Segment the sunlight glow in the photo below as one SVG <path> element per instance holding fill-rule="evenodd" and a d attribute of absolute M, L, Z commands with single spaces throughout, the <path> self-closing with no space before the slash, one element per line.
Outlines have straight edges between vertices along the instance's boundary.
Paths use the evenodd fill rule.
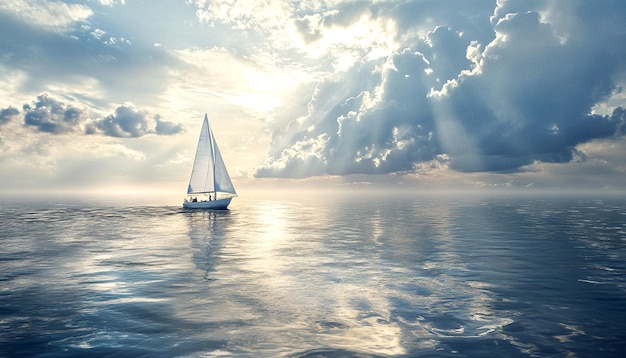
<path fill-rule="evenodd" d="M 183 107 L 190 97 L 199 97 L 206 101 L 207 95 L 213 97 L 216 104 L 227 104 L 242 108 L 246 108 L 257 117 L 271 117 L 271 112 L 280 107 L 296 87 L 312 80 L 309 76 L 297 68 L 283 67 L 277 66 L 272 58 L 256 58 L 249 60 L 237 57 L 225 49 L 214 48 L 209 50 L 199 49 L 188 49 L 176 51 L 175 55 L 185 62 L 200 70 L 202 74 L 199 78 L 197 72 L 189 72 L 179 68 L 173 75 L 182 77 L 186 80 L 170 88 L 169 93 L 166 97 L 169 101 L 176 103 L 181 102 L 179 107 Z"/>
<path fill-rule="evenodd" d="M 313 57 L 320 57 L 330 52 L 336 60 L 336 68 L 340 71 L 344 71 L 351 66 L 358 60 L 364 57 L 369 60 L 387 57 L 397 46 L 395 39 L 396 31 L 395 29 L 396 25 L 394 21 L 390 19 L 374 19 L 368 15 L 363 15 L 360 18 L 346 26 L 331 26 L 327 27 L 321 26 L 316 30 L 319 34 L 318 38 L 313 42 L 309 44 L 303 43 L 299 45 Z M 362 53 L 364 48 L 366 52 Z"/>

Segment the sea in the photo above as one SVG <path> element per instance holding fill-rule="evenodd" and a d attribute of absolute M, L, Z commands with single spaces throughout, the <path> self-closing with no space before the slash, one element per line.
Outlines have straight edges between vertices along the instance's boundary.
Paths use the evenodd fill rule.
<path fill-rule="evenodd" d="M 71 199 L 0 199 L 0 357 L 519 357 L 616 357 L 626 355 L 626 197 L 609 193 L 580 195 L 419 193 L 371 194 L 363 190 L 347 194 L 325 193 L 274 196 L 271 192 L 239 195 L 225 211 L 184 210 L 179 203 L 142 205 L 140 201 Z"/>

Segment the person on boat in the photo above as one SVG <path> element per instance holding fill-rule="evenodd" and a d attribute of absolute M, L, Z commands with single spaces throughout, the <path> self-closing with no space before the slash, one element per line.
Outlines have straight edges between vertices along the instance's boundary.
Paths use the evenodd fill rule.
<path fill-rule="evenodd" d="M 209 201 L 212 201 L 211 194 L 209 194 Z"/>

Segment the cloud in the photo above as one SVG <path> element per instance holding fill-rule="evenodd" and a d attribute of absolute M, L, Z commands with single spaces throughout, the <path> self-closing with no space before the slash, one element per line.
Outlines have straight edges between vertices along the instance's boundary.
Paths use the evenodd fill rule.
<path fill-rule="evenodd" d="M 614 26 L 619 26 L 620 20 L 611 16 L 601 17 L 602 12 L 584 12 L 585 2 L 571 7 L 569 16 L 578 19 L 567 26 L 545 22 L 553 16 L 560 16 L 541 8 L 502 15 L 495 22 L 496 38 L 486 46 L 475 74 L 462 74 L 456 86 L 452 86 L 442 101 L 465 134 L 474 141 L 477 161 L 463 162 L 467 148 L 444 148 L 453 156 L 452 167 L 464 171 L 516 170 L 520 167 L 535 161 L 552 162 L 569 162 L 576 146 L 596 138 L 603 138 L 614 135 L 621 122 L 617 117 L 590 115 L 592 107 L 612 93 L 616 86 L 615 80 L 624 74 L 625 69 L 622 59 L 626 50 L 615 27 L 594 28 L 595 21 L 614 21 Z M 504 2 L 503 7 L 515 5 L 523 6 L 522 2 Z M 599 60 L 597 53 L 607 54 Z M 496 16 L 503 12 L 497 9 Z"/>
<path fill-rule="evenodd" d="M 253 2 L 245 1 L 212 1 L 196 0 L 188 2 L 197 7 L 196 15 L 200 21 L 207 23 L 213 24 L 221 22 L 228 23 L 236 30 L 252 30 L 269 35 L 286 28 L 290 23 L 283 21 L 289 17 L 290 9 L 288 3 L 269 0 L 265 0 Z"/>
<path fill-rule="evenodd" d="M 308 156 L 309 160 L 315 160 L 314 171 L 308 170 L 309 175 L 365 173 L 371 174 L 413 170 L 415 163 L 433 160 L 441 151 L 436 131 L 432 105 L 427 97 L 433 86 L 440 85 L 440 76 L 451 73 L 451 67 L 462 65 L 449 62 L 438 66 L 439 71 L 435 74 L 431 62 L 423 53 L 411 48 L 403 48 L 389 56 L 383 63 L 376 59 L 364 60 L 336 79 L 328 79 L 320 84 L 308 106 L 309 114 L 291 122 L 274 135 L 273 157 L 257 172 L 257 176 L 302 176 L 302 169 L 292 173 L 289 169 L 306 167 L 302 157 L 297 157 L 300 165 L 295 166 L 289 163 L 290 153 L 295 150 L 309 150 L 313 147 L 302 147 L 301 144 L 321 136 L 327 139 L 323 148 L 316 148 L 317 156 Z M 440 55 L 447 49 L 439 49 L 437 36 L 444 37 L 441 32 L 450 32 L 456 47 L 460 34 L 447 28 L 438 28 L 421 44 L 427 48 L 432 57 Z M 470 62 L 466 60 L 462 64 L 469 68 Z M 292 142 L 297 144 L 283 149 Z"/>
<path fill-rule="evenodd" d="M 80 4 L 66 4 L 62 2 L 38 0 L 14 0 L 0 3 L 0 12 L 6 12 L 12 14 L 22 21 L 30 25 L 60 32 L 66 32 L 73 23 L 85 21 L 93 15 L 93 11 L 87 6 Z"/>
<path fill-rule="evenodd" d="M 105 6 L 107 6 L 111 7 L 117 4 L 118 3 L 121 5 L 125 5 L 125 0 L 98 0 L 99 3 Z"/>
<path fill-rule="evenodd" d="M 120 106 L 115 110 L 115 114 L 112 114 L 102 119 L 97 120 L 89 124 L 87 131 L 88 134 L 92 134 L 98 131 L 100 131 L 107 136 L 125 138 L 130 137 L 141 137 L 149 132 L 148 125 L 145 114 L 129 106 Z"/>
<path fill-rule="evenodd" d="M 97 114 L 60 101 L 47 93 L 43 93 L 35 98 L 37 99 L 29 104 L 24 104 L 22 113 L 16 107 L 10 106 L 0 110 L 0 127 L 21 116 L 25 127 L 33 129 L 37 132 L 53 134 L 102 134 L 106 136 L 121 138 L 137 138 L 148 134 L 167 135 L 173 135 L 183 132 L 184 128 L 182 124 L 163 120 L 159 114 L 151 115 L 146 111 L 137 109 L 130 104 L 119 106 L 114 113 L 102 118 L 96 118 Z"/>
<path fill-rule="evenodd" d="M 153 46 L 153 41 L 143 41 L 136 37 L 125 36 L 114 29 L 108 29 L 109 23 L 103 22 L 101 14 L 84 4 L 66 4 L 54 1 L 30 1 L 22 0 L 0 4 L 0 47 L 2 51 L 0 58 L 0 70 L 7 69 L 9 74 L 19 74 L 18 83 L 0 83 L 0 90 L 10 85 L 10 90 L 31 93 L 47 92 L 82 98 L 96 102 L 100 101 L 121 103 L 125 101 L 148 103 L 151 96 L 163 90 L 168 83 L 169 69 L 179 62 L 163 48 Z M 106 11 L 121 11 L 114 7 Z M 134 22 L 137 27 L 142 27 Z"/>
<path fill-rule="evenodd" d="M 31 104 L 26 104 L 23 106 L 24 114 L 24 125 L 34 127 L 37 131 L 55 134 L 60 134 L 74 131 L 80 125 L 81 119 L 81 110 L 70 105 L 66 105 L 58 100 L 52 98 L 47 94 L 43 94 L 38 96 L 36 100 Z"/>
<path fill-rule="evenodd" d="M 180 133 L 183 129 L 182 125 L 171 122 L 161 120 L 159 115 L 156 115 L 153 121 L 147 112 L 136 109 L 131 105 L 123 105 L 116 108 L 115 113 L 100 119 L 95 120 L 87 124 L 86 133 L 89 134 L 101 133 L 108 136 L 122 138 L 136 138 L 141 137 L 147 134 L 170 135 Z M 156 126 L 152 123 L 156 121 Z"/>
<path fill-rule="evenodd" d="M 156 122 L 155 133 L 159 135 L 172 135 L 180 133 L 184 130 L 182 124 L 165 121 L 161 120 L 159 115 L 156 115 L 154 119 Z"/>
<path fill-rule="evenodd" d="M 310 175 L 364 173 L 385 173 L 412 169 L 414 162 L 432 160 L 437 154 L 437 138 L 433 136 L 434 124 L 430 107 L 426 95 L 430 89 L 423 80 L 430 75 L 425 70 L 428 65 L 423 55 L 409 49 L 404 49 L 392 57 L 389 62 L 380 65 L 374 60 L 362 63 L 336 80 L 328 80 L 320 84 L 308 107 L 310 111 L 307 115 L 288 123 L 286 127 L 274 136 L 273 157 L 257 172 L 257 176 L 300 176 L 304 173 Z M 298 161 L 299 165 L 291 165 L 291 157 Z M 303 172 L 307 164 L 312 166 Z M 307 143 L 316 143 L 316 145 L 302 145 Z M 297 173 L 289 171 L 298 168 Z"/>
<path fill-rule="evenodd" d="M 626 13 L 626 4 L 615 0 L 593 5 L 583 1 L 556 2 L 564 6 L 555 6 L 548 2 L 500 1 L 491 11 L 472 16 L 466 7 L 451 12 L 450 4 L 420 3 L 425 6 L 404 6 L 376 12 L 377 21 L 392 15 L 396 28 L 397 49 L 382 58 L 363 57 L 342 73 L 333 73 L 320 81 L 304 116 L 294 118 L 275 130 L 268 159 L 257 172 L 257 176 L 295 177 L 326 174 L 385 173 L 412 171 L 444 155 L 450 168 L 464 172 L 516 172 L 535 162 L 563 163 L 572 161 L 578 145 L 597 139 L 624 135 L 623 107 L 614 107 L 612 115 L 592 114 L 593 108 L 616 93 L 626 80 L 626 46 L 622 16 Z M 354 22 L 354 14 L 343 18 L 342 27 Z M 334 8 L 333 16 L 340 18 L 341 8 Z M 429 19 L 430 30 L 424 33 L 425 19 Z M 313 35 L 322 30 L 316 29 L 307 40 L 314 41 Z"/>
<path fill-rule="evenodd" d="M 17 108 L 10 106 L 10 107 L 3 109 L 0 110 L 0 127 L 5 124 L 12 120 L 14 118 L 18 116 L 20 112 Z"/>

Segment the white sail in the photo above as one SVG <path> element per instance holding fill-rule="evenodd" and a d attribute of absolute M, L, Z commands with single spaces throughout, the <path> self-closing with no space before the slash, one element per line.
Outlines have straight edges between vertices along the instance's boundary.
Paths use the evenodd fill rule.
<path fill-rule="evenodd" d="M 189 194 L 209 192 L 214 190 L 214 183 L 213 179 L 214 166 L 212 142 L 208 125 L 208 119 L 206 114 L 201 131 L 197 147 L 196 154 L 187 192 Z"/>
<path fill-rule="evenodd" d="M 184 206 L 189 207 L 208 208 L 216 206 L 221 199 L 228 200 L 224 205 L 228 205 L 232 197 L 236 196 L 236 192 L 230 178 L 209 124 L 207 115 L 205 115 L 198 143 L 191 176 L 188 187 L 187 194 L 190 195 L 201 194 L 207 196 L 209 200 L 201 199 L 201 202 L 207 202 L 207 204 L 200 204 L 195 197 L 186 199 Z"/>
<path fill-rule="evenodd" d="M 236 192 L 232 183 L 224 162 L 216 142 L 213 137 L 212 131 L 209 128 L 210 137 L 214 145 L 215 160 L 214 161 L 215 165 L 214 170 L 214 190 L 217 192 L 221 192 L 228 193 L 236 195 Z"/>

